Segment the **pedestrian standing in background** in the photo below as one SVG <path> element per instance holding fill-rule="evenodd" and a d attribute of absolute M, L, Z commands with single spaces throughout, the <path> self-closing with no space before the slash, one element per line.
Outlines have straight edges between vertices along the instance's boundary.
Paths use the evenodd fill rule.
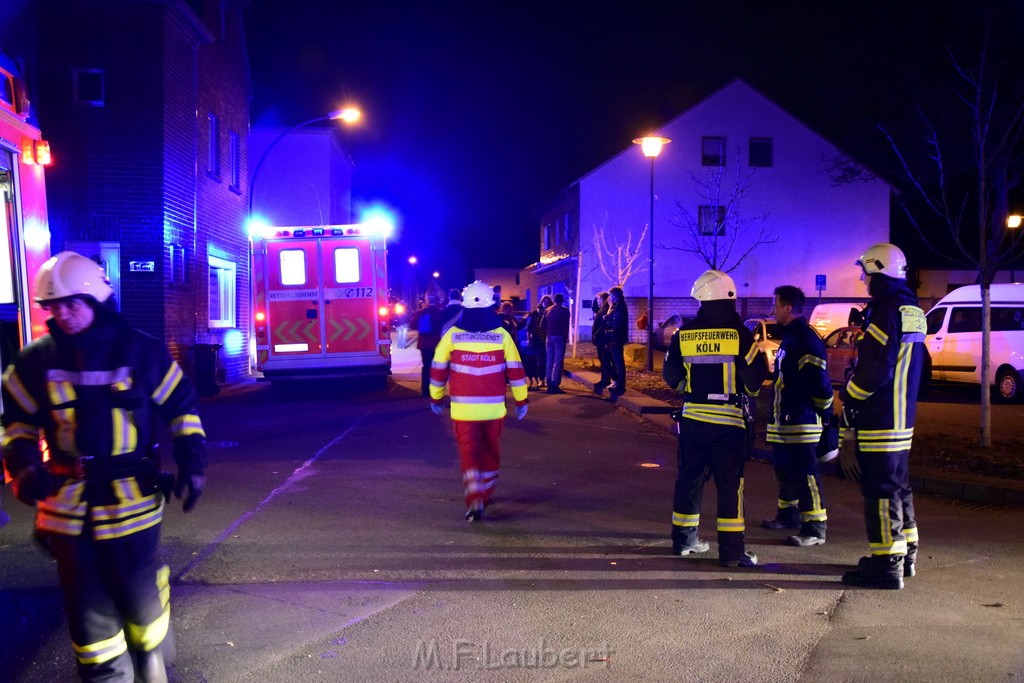
<path fill-rule="evenodd" d="M 503 302 L 499 308 L 499 318 L 501 325 L 511 336 L 518 349 L 519 345 L 518 335 L 519 321 L 514 312 L 513 304 L 510 302 Z"/>
<path fill-rule="evenodd" d="M 605 317 L 605 336 L 606 352 L 611 369 L 611 376 L 612 380 L 609 386 L 609 392 L 613 401 L 626 392 L 626 369 L 624 357 L 624 349 L 628 339 L 628 312 L 622 288 L 616 285 L 609 290 L 609 310 Z"/>
<path fill-rule="evenodd" d="M 546 372 L 547 366 L 546 357 L 546 333 L 542 325 L 544 310 L 553 304 L 552 298 L 546 295 L 540 299 L 537 308 L 530 315 L 528 325 L 529 344 L 534 353 L 536 359 L 535 378 L 537 387 L 542 388 L 546 386 Z"/>
<path fill-rule="evenodd" d="M 440 298 L 435 294 L 427 294 L 425 305 L 414 314 L 411 324 L 418 332 L 417 347 L 421 354 L 422 367 L 421 372 L 421 392 L 423 397 L 429 397 L 430 370 L 436 347 L 440 340 L 442 333 L 444 311 L 440 308 Z"/>
<path fill-rule="evenodd" d="M 511 387 L 516 406 L 516 419 L 523 420 L 527 413 L 527 389 L 524 371 L 517 347 L 507 331 L 503 329 L 493 306 L 493 290 L 483 282 L 475 281 L 463 290 L 463 312 L 459 322 L 447 331 L 438 345 L 431 371 L 431 410 L 439 416 L 443 411 L 443 399 L 447 387 L 455 436 L 458 447 L 467 507 L 466 518 L 470 523 L 481 520 L 486 506 L 492 497 L 500 469 L 499 439 L 506 414 L 506 385 Z"/>
<path fill-rule="evenodd" d="M 746 432 L 754 426 L 745 424 L 742 395 L 756 396 L 767 374 L 767 361 L 735 310 L 736 288 L 731 278 L 721 271 L 708 270 L 695 281 L 691 295 L 701 303 L 696 318 L 673 333 L 662 374 L 669 386 L 685 397 L 679 424 L 678 451 L 678 473 L 675 487 L 672 522 L 672 554 L 682 556 L 707 552 L 710 545 L 697 537 L 706 471 L 713 476 L 717 491 L 717 525 L 720 565 L 728 567 L 747 567 L 757 565 L 757 556 L 745 551 L 745 528 L 743 506 L 743 475 L 746 457 Z"/>
<path fill-rule="evenodd" d="M 609 310 L 609 292 L 600 292 L 596 297 L 594 303 L 594 317 L 591 335 L 591 339 L 596 351 L 600 366 L 601 378 L 594 386 L 594 393 L 600 396 L 611 381 L 613 376 L 612 365 L 607 346 L 607 317 Z"/>
<path fill-rule="evenodd" d="M 825 544 L 827 516 L 821 488 L 821 479 L 816 451 L 822 430 L 822 419 L 828 419 L 832 412 L 833 392 L 826 368 L 825 348 L 821 339 L 802 316 L 806 298 L 802 290 L 794 286 L 784 285 L 774 289 L 774 315 L 781 330 L 782 340 L 776 358 L 773 378 L 774 394 L 772 413 L 767 429 L 767 442 L 772 444 L 775 476 L 779 489 L 778 506 L 775 518 L 762 521 L 763 528 L 773 529 L 788 528 L 799 529 L 798 533 L 787 538 L 788 545 L 806 547 Z"/>
<path fill-rule="evenodd" d="M 205 487 L 205 435 L 198 415 L 196 391 L 161 341 L 129 327 L 117 308 L 103 270 L 89 258 L 67 250 L 46 261 L 36 276 L 34 300 L 50 312 L 49 333 L 27 345 L 3 377 L 3 462 L 12 477 L 12 492 L 21 501 L 36 508 L 35 535 L 56 560 L 79 677 L 86 681 L 165 681 L 174 650 L 170 619 L 170 568 L 160 561 L 157 550 L 165 501 L 172 488 L 188 513 L 195 505 Z M 169 427 L 178 476 L 165 489 L 155 451 L 160 426 Z M 50 458 L 44 464 L 40 448 L 41 435 L 49 446 Z"/>
<path fill-rule="evenodd" d="M 441 333 L 442 335 L 451 327 L 461 314 L 462 310 L 462 300 L 461 291 L 456 288 L 451 288 L 448 294 L 448 300 L 442 312 L 442 328 Z"/>
<path fill-rule="evenodd" d="M 881 243 L 871 247 L 856 261 L 871 298 L 865 315 L 863 336 L 857 345 L 858 360 L 853 375 L 840 392 L 845 426 L 856 431 L 856 467 L 844 464 L 844 472 L 853 479 L 860 475 L 870 553 L 859 561 L 857 569 L 845 573 L 841 581 L 848 585 L 884 589 L 902 589 L 905 578 L 917 574 L 918 537 L 909 472 L 909 457 L 914 429 L 917 398 L 925 353 L 926 320 L 917 298 L 906 283 L 907 261 L 902 251 L 893 244 Z"/>
<path fill-rule="evenodd" d="M 563 305 L 564 297 L 561 293 L 555 293 L 553 304 L 545 309 L 541 324 L 546 334 L 546 369 L 547 393 L 552 394 L 566 393 L 560 387 L 569 328 L 569 310 Z"/>

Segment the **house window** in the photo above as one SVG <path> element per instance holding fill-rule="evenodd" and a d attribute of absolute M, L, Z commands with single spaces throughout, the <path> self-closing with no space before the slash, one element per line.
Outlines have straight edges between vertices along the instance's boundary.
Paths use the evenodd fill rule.
<path fill-rule="evenodd" d="M 184 285 L 188 283 L 187 276 L 188 273 L 186 259 L 187 257 L 186 250 L 183 246 L 175 244 L 168 245 L 169 251 L 169 271 L 170 284 L 175 285 Z"/>
<path fill-rule="evenodd" d="M 234 132 L 229 132 L 230 150 L 230 189 L 237 191 L 240 189 L 240 139 L 238 134 Z"/>
<path fill-rule="evenodd" d="M 561 220 L 557 218 L 553 226 L 554 238 L 554 242 L 556 245 L 559 243 L 561 234 Z"/>
<path fill-rule="evenodd" d="M 209 328 L 234 328 L 236 323 L 235 319 L 236 301 L 236 276 L 237 268 L 235 263 L 210 255 L 209 260 Z"/>
<path fill-rule="evenodd" d="M 749 167 L 772 167 L 773 163 L 773 146 L 771 138 L 750 138 L 749 143 Z"/>
<path fill-rule="evenodd" d="M 219 143 L 219 120 L 217 116 L 213 114 L 208 114 L 208 158 L 207 173 L 212 177 L 219 178 L 220 174 Z"/>
<path fill-rule="evenodd" d="M 567 243 L 570 241 L 571 221 L 570 214 L 566 213 L 564 217 L 563 230 L 563 241 Z"/>
<path fill-rule="evenodd" d="M 725 166 L 725 137 L 708 137 L 702 137 L 702 166 Z"/>
<path fill-rule="evenodd" d="M 705 236 L 724 236 L 725 232 L 725 207 L 720 206 L 700 205 L 698 212 L 698 226 L 700 235 Z"/>
<path fill-rule="evenodd" d="M 104 71 L 100 69 L 82 68 L 73 68 L 72 73 L 73 99 L 75 106 L 82 106 L 101 107 L 105 106 L 105 94 Z"/>
<path fill-rule="evenodd" d="M 543 230 L 543 242 L 545 250 L 550 249 L 552 244 L 552 224 L 546 224 Z"/>

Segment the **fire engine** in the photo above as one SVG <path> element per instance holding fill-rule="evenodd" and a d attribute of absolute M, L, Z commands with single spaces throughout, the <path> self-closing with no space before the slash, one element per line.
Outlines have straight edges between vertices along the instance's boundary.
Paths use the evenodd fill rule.
<path fill-rule="evenodd" d="M 363 376 L 385 376 L 391 373 L 391 357 L 385 237 L 372 223 L 307 227 L 273 227 L 255 231 L 252 237 L 252 253 L 256 370 L 271 382 L 330 377 Z"/>

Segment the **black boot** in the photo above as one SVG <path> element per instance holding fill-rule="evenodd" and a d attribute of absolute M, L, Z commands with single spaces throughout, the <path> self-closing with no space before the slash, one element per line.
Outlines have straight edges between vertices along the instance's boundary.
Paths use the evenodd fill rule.
<path fill-rule="evenodd" d="M 137 671 L 136 680 L 145 683 L 168 683 L 168 675 L 165 660 L 160 648 L 145 652 L 135 652 Z"/>
<path fill-rule="evenodd" d="M 916 543 L 908 543 L 908 547 L 907 554 L 904 559 L 903 570 L 903 576 L 906 578 L 916 576 L 916 560 L 918 552 L 918 544 Z"/>
<path fill-rule="evenodd" d="M 898 590 L 904 587 L 903 576 L 904 568 L 903 563 L 904 555 L 874 555 L 860 559 L 857 570 L 845 572 L 842 578 L 842 583 L 848 585 L 868 588 Z"/>
<path fill-rule="evenodd" d="M 771 529 L 799 529 L 801 526 L 800 514 L 798 508 L 779 508 L 775 518 L 763 520 L 761 523 L 762 528 Z"/>

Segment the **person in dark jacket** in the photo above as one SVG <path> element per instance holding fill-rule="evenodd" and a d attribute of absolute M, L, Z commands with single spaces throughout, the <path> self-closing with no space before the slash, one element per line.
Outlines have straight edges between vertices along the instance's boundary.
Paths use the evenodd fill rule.
<path fill-rule="evenodd" d="M 435 294 L 428 294 L 425 305 L 414 314 L 411 325 L 418 331 L 417 347 L 421 354 L 422 365 L 421 374 L 421 393 L 423 397 L 429 397 L 430 368 L 436 348 L 443 333 L 444 312 L 440 307 L 440 298 Z"/>
<path fill-rule="evenodd" d="M 775 389 L 772 412 L 767 429 L 767 442 L 772 444 L 775 475 L 779 488 L 778 506 L 775 518 L 763 521 L 762 526 L 769 529 L 790 528 L 799 529 L 798 533 L 787 538 L 788 545 L 803 547 L 820 545 L 825 542 L 827 516 L 822 493 L 821 480 L 816 452 L 822 429 L 822 419 L 828 419 L 832 412 L 833 392 L 827 372 L 824 344 L 802 315 L 806 297 L 796 286 L 783 285 L 774 290 L 774 307 L 775 319 L 781 329 L 782 339 L 776 358 L 773 380 Z"/>
<path fill-rule="evenodd" d="M 626 392 L 626 370 L 624 356 L 624 349 L 628 339 L 628 312 L 622 287 L 616 286 L 609 289 L 609 310 L 605 317 L 605 336 L 606 352 L 611 372 L 611 382 L 609 386 L 609 392 L 613 401 Z"/>
<path fill-rule="evenodd" d="M 610 292 L 600 292 L 595 299 L 595 309 L 591 335 L 591 339 L 596 351 L 600 366 L 601 374 L 600 380 L 594 386 L 594 391 L 599 397 L 612 380 L 613 372 L 607 341 L 608 334 L 607 327 L 607 318 L 610 308 Z"/>
<path fill-rule="evenodd" d="M 529 347 L 533 350 L 536 361 L 531 367 L 534 373 L 531 377 L 535 382 L 538 388 L 546 387 L 546 332 L 542 325 L 544 311 L 553 304 L 551 297 L 544 295 L 540 300 L 536 309 L 530 313 L 528 324 Z"/>
<path fill-rule="evenodd" d="M 864 333 L 857 346 L 858 361 L 853 375 L 840 392 L 845 424 L 856 431 L 856 467 L 844 464 L 843 471 L 854 479 L 860 474 L 870 555 L 859 560 L 857 569 L 844 574 L 842 581 L 848 585 L 885 589 L 901 589 L 905 578 L 916 575 L 918 538 L 909 473 L 909 455 L 913 436 L 918 392 L 925 355 L 926 318 L 906 280 L 907 259 L 896 245 L 881 243 L 871 247 L 856 261 L 871 298 L 863 325 Z"/>
<path fill-rule="evenodd" d="M 13 478 L 12 489 L 18 500 L 36 507 L 35 534 L 55 557 L 80 679 L 165 681 L 173 647 L 169 602 L 169 568 L 159 560 L 157 550 L 165 498 L 172 489 L 190 511 L 205 487 L 205 435 L 197 411 L 197 398 L 192 385 L 161 341 L 129 327 L 118 311 L 102 269 L 92 260 L 72 252 L 62 252 L 42 265 L 35 282 L 35 300 L 53 314 L 47 322 L 50 333 L 28 344 L 3 377 L 3 462 Z M 154 450 L 160 424 L 168 426 L 173 440 L 172 453 L 178 467 L 177 478 L 170 482 L 160 473 Z M 40 448 L 41 434 L 49 447 L 50 459 L 44 463 Z"/>
<path fill-rule="evenodd" d="M 757 556 L 745 550 L 743 504 L 743 475 L 746 457 L 746 432 L 753 427 L 745 423 L 742 395 L 756 396 L 767 374 L 767 361 L 735 309 L 736 289 L 732 279 L 722 271 L 708 270 L 696 280 L 691 293 L 700 303 L 697 317 L 674 332 L 664 365 L 663 376 L 669 386 L 685 397 L 679 424 L 678 453 L 678 474 L 675 486 L 672 523 L 672 553 L 679 556 L 708 552 L 710 545 L 697 537 L 706 470 L 713 476 L 717 490 L 717 525 L 720 565 L 728 567 L 749 567 L 757 564 Z"/>
<path fill-rule="evenodd" d="M 553 300 L 553 304 L 545 309 L 541 324 L 546 337 L 546 369 L 547 393 L 553 394 L 564 393 L 560 386 L 570 323 L 570 311 L 563 305 L 564 297 L 561 293 L 556 293 Z"/>

